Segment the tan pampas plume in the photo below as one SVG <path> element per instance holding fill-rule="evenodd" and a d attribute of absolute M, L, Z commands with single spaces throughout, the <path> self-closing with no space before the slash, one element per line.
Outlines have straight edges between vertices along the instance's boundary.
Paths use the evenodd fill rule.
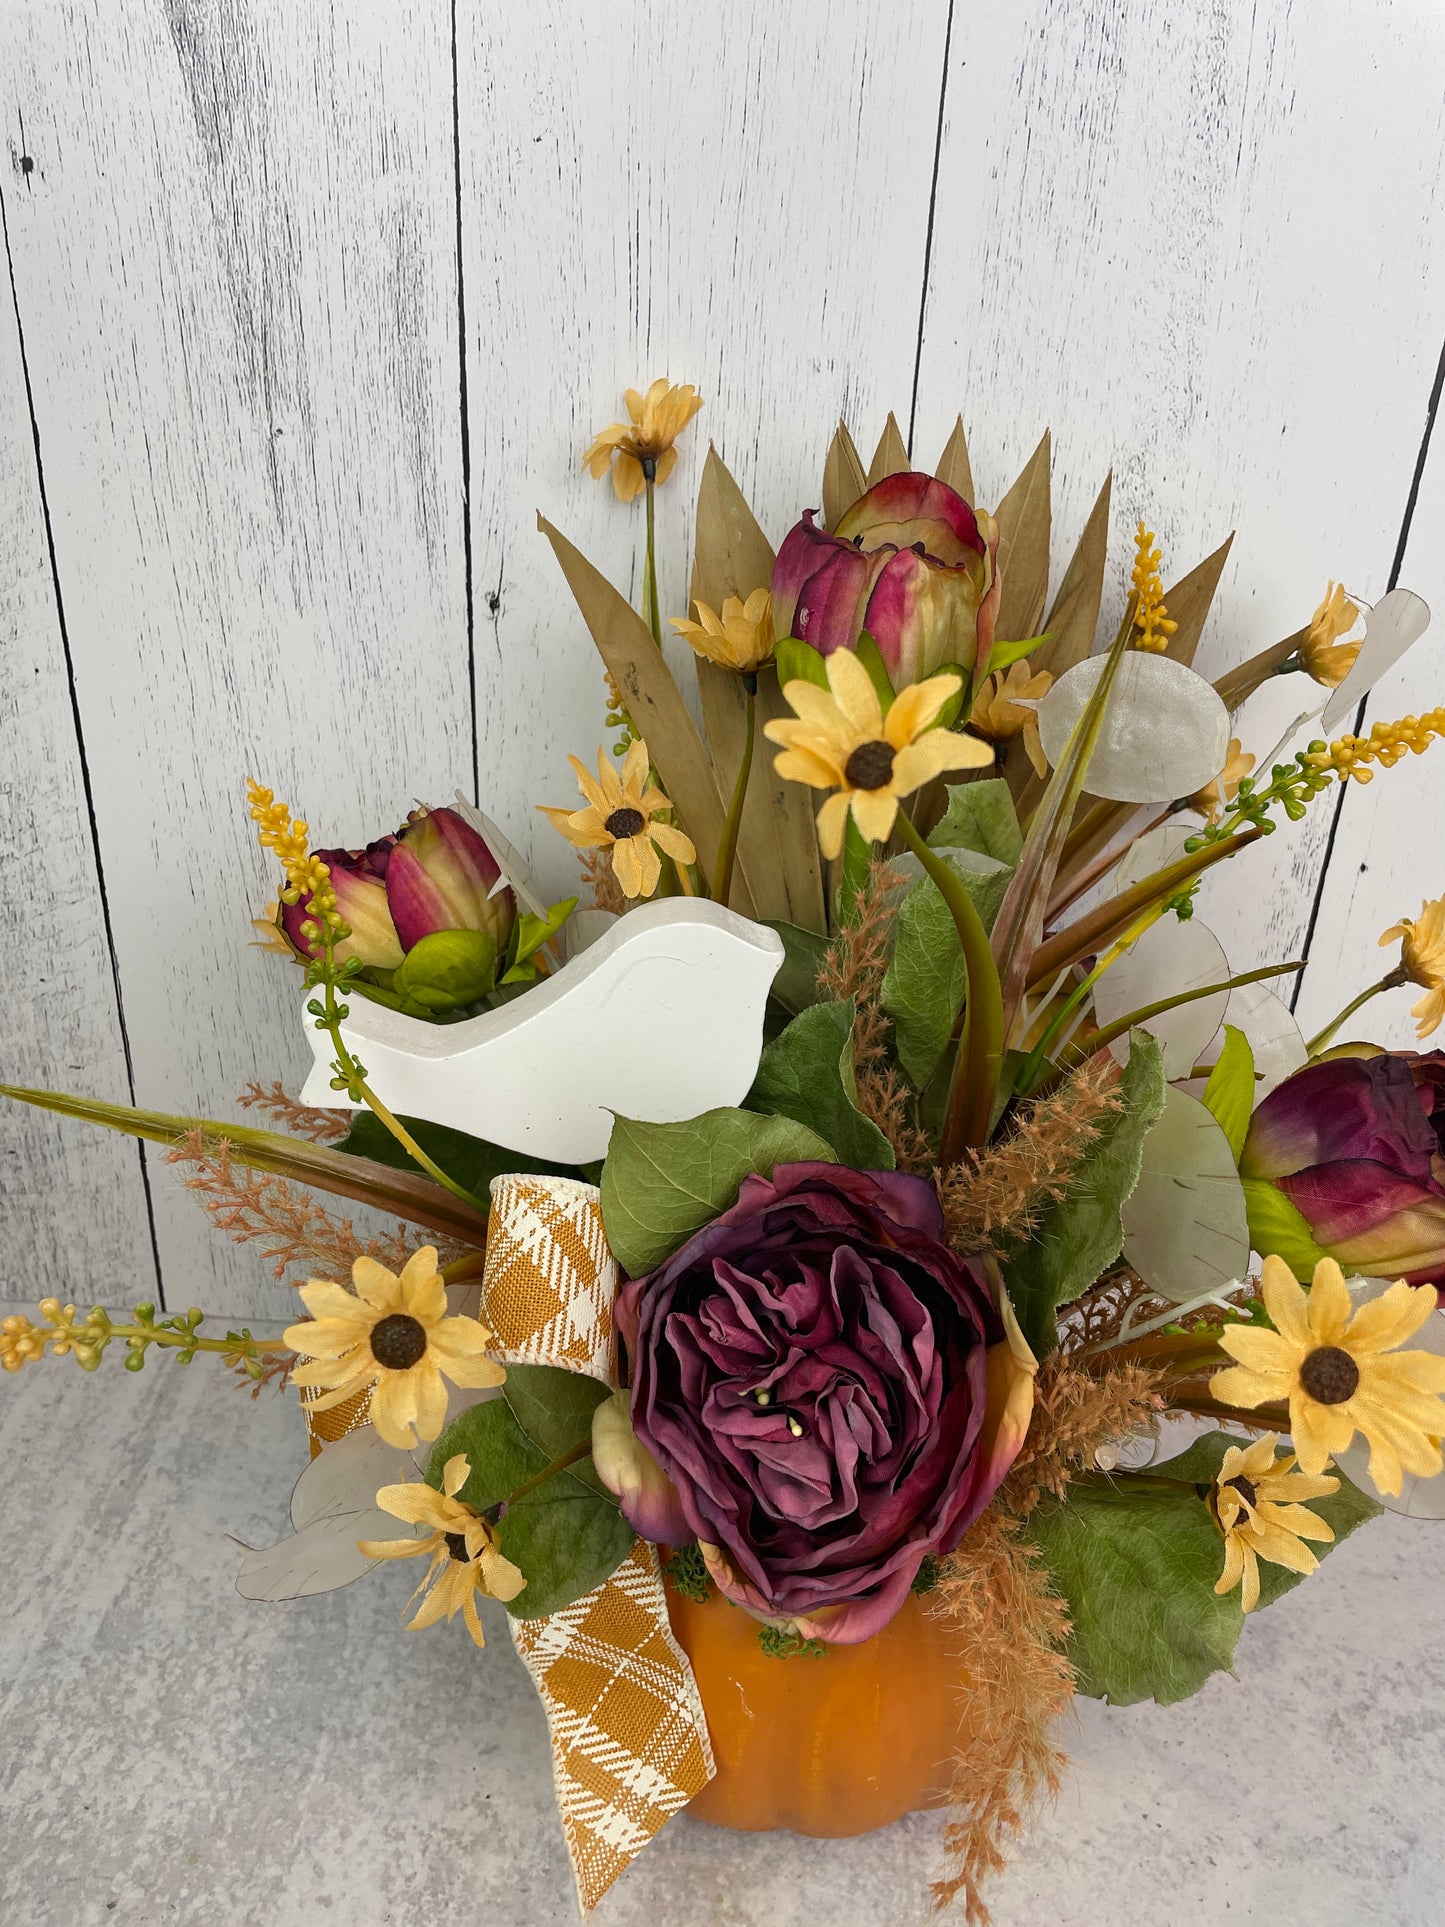
<path fill-rule="evenodd" d="M 279 1081 L 265 1087 L 252 1080 L 237 1101 L 243 1109 L 258 1109 L 267 1118 L 293 1135 L 317 1143 L 334 1143 L 347 1134 L 352 1120 L 351 1110 L 307 1106 L 289 1096 Z"/>
<path fill-rule="evenodd" d="M 240 1243 L 263 1241 L 263 1255 L 274 1261 L 274 1276 L 280 1280 L 293 1265 L 346 1279 L 357 1256 L 368 1255 L 399 1272 L 416 1243 L 400 1225 L 393 1236 L 378 1240 L 362 1240 L 349 1220 L 335 1220 L 309 1193 L 294 1188 L 280 1177 L 233 1166 L 226 1142 L 208 1146 L 203 1130 L 196 1128 L 167 1153 L 167 1161 L 194 1167 L 185 1181 L 218 1227 Z"/>
<path fill-rule="evenodd" d="M 1033 1103 L 1016 1117 L 1009 1135 L 974 1156 L 973 1160 L 937 1174 L 936 1182 L 951 1241 L 963 1251 L 998 1246 L 1032 1231 L 1046 1203 L 1060 1198 L 1093 1149 L 1104 1118 L 1121 1107 L 1118 1066 L 1106 1052 L 1095 1053 L 1053 1093 Z"/>
<path fill-rule="evenodd" d="M 1163 1408 L 1160 1375 L 1135 1364 L 1100 1365 L 1101 1369 L 1090 1373 L 1057 1352 L 1043 1363 L 1036 1381 L 1034 1409 L 1028 1435 L 1002 1489 L 999 1500 L 1011 1512 L 1025 1517 L 1045 1494 L 1061 1496 L 1074 1472 L 1093 1468 L 1099 1447 L 1153 1426 Z"/>
<path fill-rule="evenodd" d="M 627 903 L 613 870 L 610 848 L 597 848 L 580 852 L 579 867 L 584 884 L 590 890 L 594 907 L 618 914 L 626 911 Z"/>

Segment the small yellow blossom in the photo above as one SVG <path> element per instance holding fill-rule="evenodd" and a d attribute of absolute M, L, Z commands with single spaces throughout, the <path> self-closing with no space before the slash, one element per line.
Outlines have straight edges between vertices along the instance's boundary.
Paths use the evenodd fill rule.
<path fill-rule="evenodd" d="M 1437 1307 L 1436 1287 L 1395 1282 L 1379 1297 L 1356 1308 L 1337 1261 L 1320 1259 L 1307 1295 L 1284 1260 L 1272 1255 L 1263 1261 L 1261 1293 L 1274 1330 L 1231 1324 L 1219 1332 L 1219 1345 L 1238 1362 L 1211 1378 L 1211 1395 L 1227 1404 L 1249 1409 L 1278 1399 L 1289 1402 L 1289 1431 L 1302 1471 L 1314 1477 L 1361 1432 L 1370 1448 L 1369 1475 L 1382 1494 L 1399 1495 L 1403 1471 L 1428 1478 L 1442 1471 L 1440 1442 L 1445 1426 L 1445 1358 L 1426 1352 L 1395 1349 L 1422 1327 Z"/>
<path fill-rule="evenodd" d="M 1138 600 L 1135 614 L 1136 648 L 1154 653 L 1164 652 L 1179 625 L 1167 616 L 1159 571 L 1161 556 L 1155 545 L 1155 535 L 1140 519 L 1136 533 L 1136 559 L 1132 575 L 1132 585 Z"/>
<path fill-rule="evenodd" d="M 720 616 L 705 603 L 695 602 L 696 622 L 671 617 L 671 626 L 701 655 L 721 667 L 741 673 L 753 673 L 774 654 L 774 638 L 770 589 L 760 587 L 751 593 L 745 603 L 737 597 L 725 597 Z"/>
<path fill-rule="evenodd" d="M 311 1279 L 299 1294 L 312 1318 L 287 1328 L 284 1341 L 310 1361 L 292 1372 L 294 1383 L 323 1393 L 307 1401 L 310 1411 L 329 1410 L 374 1385 L 369 1417 L 383 1440 L 404 1450 L 415 1445 L 412 1426 L 422 1440 L 436 1440 L 446 1420 L 448 1399 L 443 1377 L 466 1389 L 483 1389 L 503 1383 L 506 1371 L 485 1354 L 493 1335 L 475 1318 L 447 1315 L 446 1286 L 438 1271 L 436 1248 L 426 1246 L 411 1255 L 399 1277 L 368 1255 L 355 1260 L 352 1269 L 353 1293 L 334 1281 Z"/>
<path fill-rule="evenodd" d="M 979 735 L 995 743 L 1020 735 L 1031 765 L 1039 776 L 1045 775 L 1048 767 L 1041 745 L 1037 714 L 1034 708 L 1022 706 L 1018 699 L 1022 698 L 1032 702 L 1042 698 L 1052 686 L 1053 676 L 1047 671 L 1033 672 L 1027 658 L 1013 663 L 1006 672 L 995 672 L 986 679 L 974 700 L 969 717 L 970 727 Z"/>
<path fill-rule="evenodd" d="M 1338 639 L 1353 627 L 1358 617 L 1358 608 L 1346 595 L 1342 585 L 1329 583 L 1325 596 L 1312 617 L 1307 636 L 1298 653 L 1300 667 L 1316 682 L 1328 688 L 1336 688 L 1353 667 L 1362 642 L 1340 643 Z"/>
<path fill-rule="evenodd" d="M 798 718 L 768 721 L 763 734 L 783 748 L 774 765 L 782 778 L 837 792 L 821 808 L 817 821 L 820 849 L 829 860 L 840 855 L 849 811 L 869 842 L 885 840 L 892 832 L 900 800 L 946 770 L 982 767 L 993 761 L 993 749 L 976 738 L 934 726 L 940 711 L 963 686 L 958 676 L 944 673 L 900 690 L 884 716 L 871 677 L 852 652 L 839 648 L 826 658 L 828 691 L 802 678 L 787 683 L 782 692 Z"/>
<path fill-rule="evenodd" d="M 432 1564 L 411 1598 L 429 1592 L 407 1629 L 422 1629 L 461 1611 L 474 1643 L 481 1648 L 485 1642 L 476 1604 L 478 1593 L 504 1601 L 515 1598 L 527 1583 L 518 1567 L 499 1552 L 496 1530 L 478 1511 L 456 1497 L 471 1473 L 466 1455 L 457 1453 L 446 1462 L 440 1493 L 429 1484 L 409 1482 L 383 1487 L 376 1494 L 376 1506 L 405 1522 L 431 1527 L 428 1537 L 380 1541 L 360 1540 L 357 1546 L 369 1559 L 399 1560 L 430 1555 Z"/>
<path fill-rule="evenodd" d="M 619 772 L 608 766 L 605 749 L 599 747 L 596 780 L 576 757 L 568 757 L 587 805 L 575 812 L 546 806 L 537 806 L 559 832 L 578 848 L 611 848 L 613 869 L 623 895 L 634 899 L 652 895 L 662 874 L 658 849 L 685 866 L 697 861 L 694 844 L 677 826 L 656 819 L 672 807 L 662 790 L 647 787 L 650 759 L 645 741 L 638 739 L 631 743 Z"/>
<path fill-rule="evenodd" d="M 1315 1571 L 1319 1560 L 1304 1541 L 1332 1543 L 1335 1537 L 1330 1525 L 1299 1502 L 1329 1496 L 1339 1490 L 1338 1478 L 1297 1473 L 1292 1454 L 1276 1460 L 1277 1435 L 1267 1434 L 1246 1448 L 1230 1447 L 1226 1452 L 1210 1496 L 1210 1510 L 1225 1540 L 1225 1565 L 1214 1590 L 1222 1596 L 1242 1583 L 1242 1610 L 1249 1614 L 1257 1604 L 1260 1590 L 1258 1562 L 1259 1558 L 1305 1575 Z"/>
<path fill-rule="evenodd" d="M 1378 939 L 1381 947 L 1402 939 L 1401 965 L 1407 978 L 1423 988 L 1427 994 L 1412 1006 L 1411 1015 L 1418 1020 L 1417 1038 L 1424 1040 L 1445 1021 L 1445 897 L 1422 903 L 1420 917 L 1416 920 L 1402 918 Z"/>
<path fill-rule="evenodd" d="M 1407 753 L 1421 754 L 1436 737 L 1445 736 L 1445 708 L 1436 708 L 1419 717 L 1409 716 L 1394 722 L 1375 722 L 1367 739 L 1347 734 L 1328 744 L 1316 740 L 1305 753 L 1305 761 L 1317 768 L 1327 768 L 1337 773 L 1341 781 L 1351 778 L 1364 785 L 1372 780 L 1373 770 L 1367 766 L 1376 762 L 1391 768 Z"/>
<path fill-rule="evenodd" d="M 1218 822 L 1225 807 L 1235 802 L 1241 781 L 1253 771 L 1255 762 L 1254 755 L 1242 753 L 1240 739 L 1231 737 L 1225 765 L 1215 778 L 1189 799 L 1192 807 L 1203 815 L 1211 823 Z"/>
<path fill-rule="evenodd" d="M 673 385 L 663 377 L 652 382 L 645 396 L 630 388 L 625 397 L 630 419 L 629 423 L 612 423 L 598 434 L 582 459 L 592 476 L 599 479 L 611 469 L 617 498 L 629 503 L 644 489 L 648 478 L 661 485 L 671 473 L 676 461 L 675 441 L 703 404 L 692 385 Z"/>

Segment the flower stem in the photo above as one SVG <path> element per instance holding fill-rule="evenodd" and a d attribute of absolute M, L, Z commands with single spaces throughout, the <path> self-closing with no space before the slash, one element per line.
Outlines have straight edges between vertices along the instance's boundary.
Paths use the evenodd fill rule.
<path fill-rule="evenodd" d="M 513 1490 L 501 1503 L 499 1517 L 508 1509 L 557 1474 L 591 1453 L 591 1434 L 552 1460 L 538 1472 Z"/>
<path fill-rule="evenodd" d="M 657 586 L 655 556 L 655 480 L 652 471 L 656 465 L 650 461 L 644 463 L 645 488 L 646 528 L 645 566 L 643 592 L 643 614 L 660 650 L 662 646 L 661 622 Z"/>
<path fill-rule="evenodd" d="M 757 677 L 755 672 L 742 675 L 745 698 L 745 732 L 743 752 L 717 855 L 712 891 L 713 899 L 726 907 L 729 900 L 741 819 L 746 798 L 754 752 Z"/>
<path fill-rule="evenodd" d="M 1346 1021 L 1357 1011 L 1381 992 L 1403 986 L 1408 980 L 1408 973 L 1401 963 L 1348 1003 L 1307 1045 L 1308 1056 L 1313 1058 L 1327 1047 Z"/>
<path fill-rule="evenodd" d="M 987 1142 L 1003 1059 L 1004 1043 L 1001 984 L 987 933 L 968 892 L 951 869 L 925 842 L 907 815 L 900 810 L 898 823 L 903 839 L 937 887 L 954 920 L 964 958 L 967 979 L 965 1024 L 954 1065 L 940 1149 L 940 1164 L 945 1168 L 961 1161 L 965 1152 Z"/>

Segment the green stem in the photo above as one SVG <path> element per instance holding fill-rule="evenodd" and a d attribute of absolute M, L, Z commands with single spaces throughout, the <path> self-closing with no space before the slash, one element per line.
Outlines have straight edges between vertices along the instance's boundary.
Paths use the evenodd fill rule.
<path fill-rule="evenodd" d="M 1068 1061 L 1068 1067 L 1083 1060 L 1132 1028 L 1167 1011 L 1207 997 L 1275 977 L 1300 971 L 1305 967 L 1304 960 L 1264 967 L 1168 997 L 1130 1012 L 1090 1035 L 1086 1045 L 1070 1046 L 1075 1055 Z"/>
<path fill-rule="evenodd" d="M 1326 1048 L 1347 1020 L 1368 1002 L 1381 992 L 1403 986 L 1408 980 L 1408 974 L 1401 963 L 1347 1004 L 1307 1045 L 1308 1056 L 1313 1058 Z"/>
<path fill-rule="evenodd" d="M 966 1151 L 986 1144 L 1004 1056 L 1003 1008 L 1000 980 L 987 933 L 971 898 L 953 870 L 927 845 L 905 813 L 900 810 L 898 823 L 903 839 L 941 893 L 957 928 L 966 970 L 966 1020 L 952 1074 L 940 1151 L 940 1164 L 946 1168 L 961 1161 Z"/>
<path fill-rule="evenodd" d="M 644 462 L 646 523 L 646 541 L 643 598 L 643 615 L 660 650 L 662 646 L 661 623 L 655 564 L 655 464 L 649 460 Z"/>
<path fill-rule="evenodd" d="M 1042 1033 L 1014 1081 L 1016 1090 L 1023 1096 L 1032 1095 L 1049 1050 L 1069 1020 L 1080 1007 L 1105 971 L 1163 915 L 1162 905 L 1149 911 L 1104 954 L 1094 968 L 1071 993 Z"/>
<path fill-rule="evenodd" d="M 591 1453 L 591 1434 L 551 1461 L 543 1468 L 512 1491 L 501 1503 L 501 1510 L 505 1511 L 557 1474 Z"/>
<path fill-rule="evenodd" d="M 753 672 L 742 675 L 745 698 L 745 736 L 742 756 L 718 850 L 712 889 L 713 899 L 726 907 L 729 900 L 740 827 L 754 754 L 757 675 Z"/>

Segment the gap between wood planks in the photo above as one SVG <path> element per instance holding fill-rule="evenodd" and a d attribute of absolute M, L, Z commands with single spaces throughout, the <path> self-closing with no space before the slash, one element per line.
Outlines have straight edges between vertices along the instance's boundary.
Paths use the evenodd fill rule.
<path fill-rule="evenodd" d="M 1445 380 L 1445 343 L 1441 352 L 1428 400 L 1422 436 L 1408 492 L 1385 593 L 1397 588 Z M 1332 861 L 1349 785 L 1343 780 L 1337 788 L 1319 877 L 1314 891 L 1301 954 L 1307 966 Z M 1358 705 L 1351 728 L 1353 735 L 1361 734 L 1369 699 L 1368 691 Z M 1305 970 L 1301 970 L 1296 976 L 1290 1000 L 1291 1013 L 1295 1010 L 1304 985 Z"/>
<path fill-rule="evenodd" d="M 935 217 L 948 82 L 954 0 L 949 0 L 942 54 L 939 99 L 926 228 L 917 335 L 907 438 L 908 458 L 913 461 L 913 445 L 931 267 Z"/>
<path fill-rule="evenodd" d="M 72 721 L 100 903 L 101 917 L 114 992 L 129 1104 L 136 1104 L 136 1085 L 91 778 L 78 699 L 73 659 L 54 541 L 54 533 L 22 316 L 15 278 L 4 189 L 0 187 L 0 235 L 15 321 L 27 412 L 34 455 L 37 488 Z M 158 1302 L 162 1312 L 168 1310 L 144 1143 L 135 1141 Z M 23 121 L 20 126 L 22 151 L 24 146 Z"/>

